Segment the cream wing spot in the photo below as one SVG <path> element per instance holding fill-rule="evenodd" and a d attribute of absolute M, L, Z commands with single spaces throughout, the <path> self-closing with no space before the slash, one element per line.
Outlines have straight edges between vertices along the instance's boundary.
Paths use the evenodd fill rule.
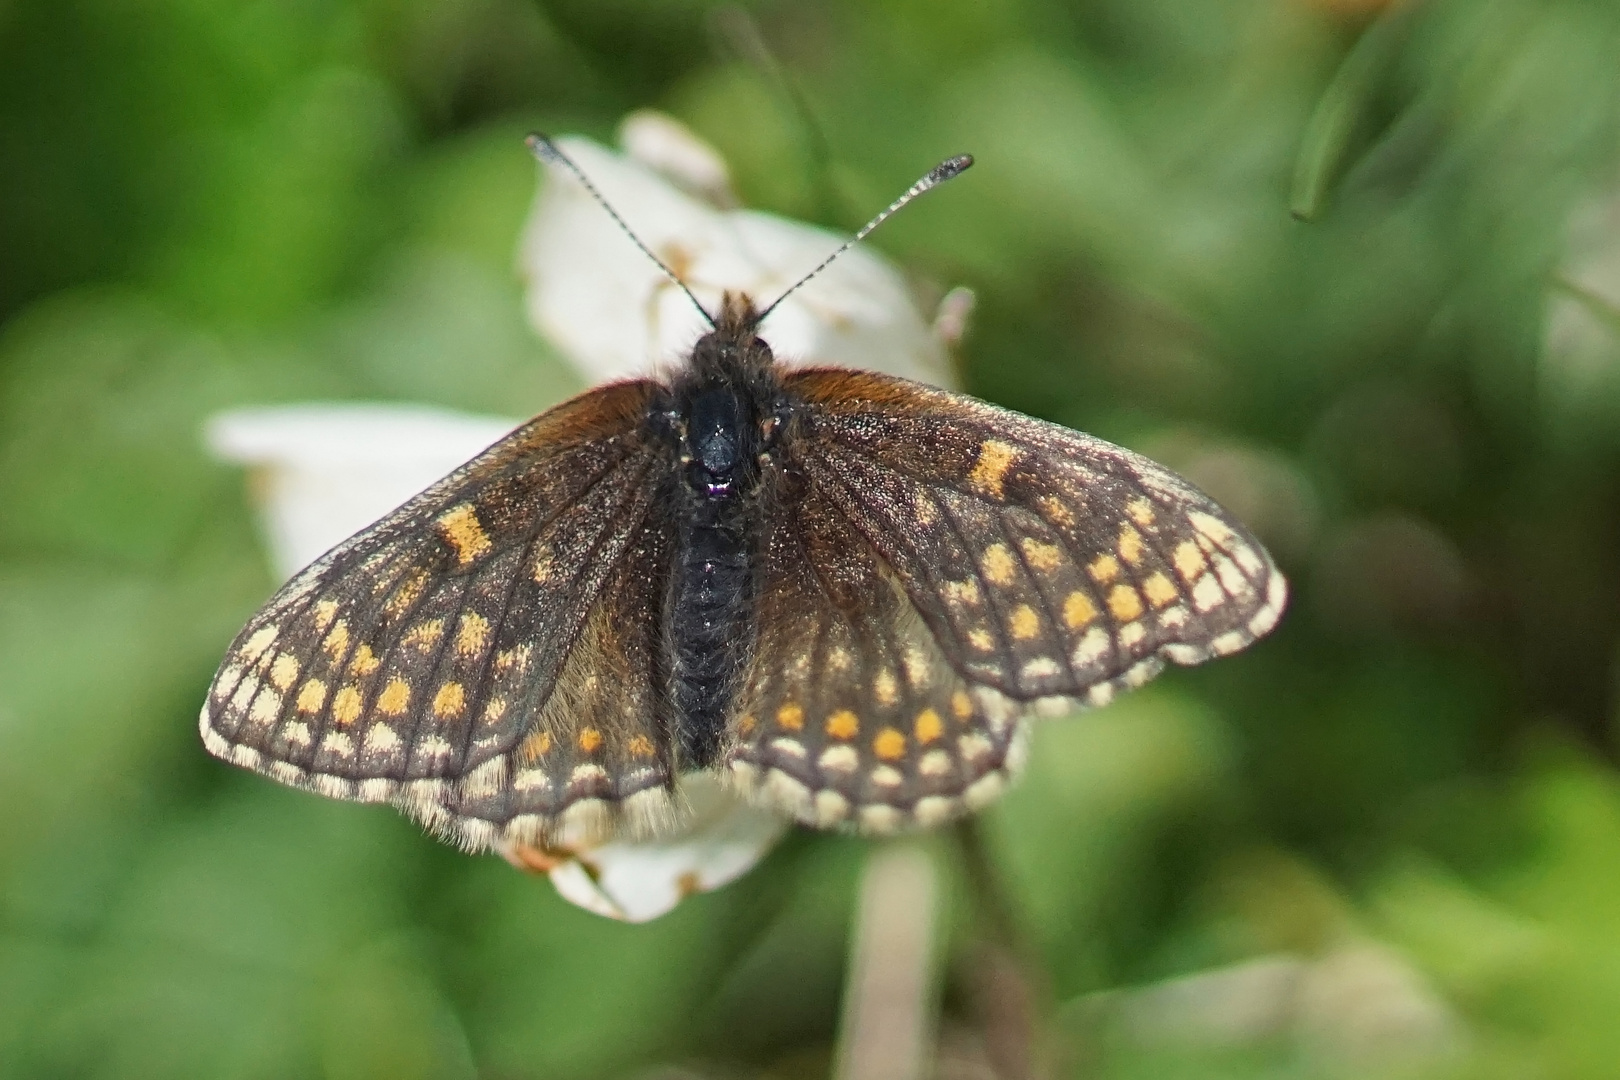
<path fill-rule="evenodd" d="M 1076 667 L 1083 667 L 1096 663 L 1112 650 L 1112 638 L 1102 627 L 1093 627 L 1081 640 L 1077 645 L 1072 656 L 1072 661 Z"/>
<path fill-rule="evenodd" d="M 1192 596 L 1195 608 L 1201 613 L 1206 613 L 1226 602 L 1226 593 L 1214 572 L 1205 573 L 1193 587 Z"/>
<path fill-rule="evenodd" d="M 240 651 L 240 656 L 249 663 L 256 661 L 267 651 L 278 635 L 279 629 L 276 625 L 269 625 L 258 630 L 249 638 Z"/>
<path fill-rule="evenodd" d="M 301 668 L 298 660 L 290 654 L 282 653 L 272 661 L 269 674 L 270 681 L 278 690 L 285 691 L 291 688 L 297 680 Z"/>
<path fill-rule="evenodd" d="M 273 690 L 266 688 L 262 692 L 253 697 L 251 708 L 248 714 L 249 722 L 260 725 L 268 725 L 274 723 L 280 713 L 283 702 L 282 696 Z"/>
<path fill-rule="evenodd" d="M 824 750 L 817 761 L 822 769 L 832 772 L 843 773 L 852 773 L 859 766 L 859 754 L 853 746 L 846 744 L 837 744 Z"/>
<path fill-rule="evenodd" d="M 317 602 L 312 609 L 316 630 L 323 633 L 331 623 L 339 609 L 339 605 L 334 599 L 324 599 Z"/>
<path fill-rule="evenodd" d="M 363 743 L 363 747 L 366 751 L 374 753 L 390 753 L 399 749 L 402 745 L 401 739 L 391 726 L 381 723 L 375 723 L 367 730 Z"/>

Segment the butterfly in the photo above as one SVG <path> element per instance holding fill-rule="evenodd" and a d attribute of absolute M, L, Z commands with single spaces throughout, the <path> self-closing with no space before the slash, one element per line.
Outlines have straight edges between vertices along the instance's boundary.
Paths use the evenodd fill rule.
<path fill-rule="evenodd" d="M 389 803 L 468 849 L 553 843 L 563 836 L 655 835 L 680 821 L 682 774 L 715 769 L 746 797 L 811 826 L 879 833 L 946 822 L 994 801 L 1021 765 L 1030 717 L 1104 704 L 1163 669 L 1238 651 L 1273 629 L 1286 603 L 1286 582 L 1252 534 L 1191 484 L 1144 457 L 1087 435 L 901 378 L 849 369 L 784 367 L 759 333 L 766 314 L 744 295 L 727 294 L 708 331 L 669 379 L 637 378 L 591 390 L 540 415 L 296 575 L 249 622 L 230 646 L 200 714 L 202 741 L 215 756 L 333 798 Z M 939 166 L 857 235 L 858 240 L 906 201 L 970 165 L 964 157 Z M 536 152 L 590 183 L 546 138 L 534 136 Z"/>

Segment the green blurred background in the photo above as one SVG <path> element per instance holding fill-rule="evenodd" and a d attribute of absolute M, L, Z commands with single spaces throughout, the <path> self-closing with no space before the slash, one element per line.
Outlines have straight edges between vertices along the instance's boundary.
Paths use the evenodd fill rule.
<path fill-rule="evenodd" d="M 780 70 L 739 44 L 740 11 L 691 0 L 69 0 L 0 2 L 0 1023 L 0 1074 L 9 1077 L 823 1077 L 832 1067 L 861 841 L 797 834 L 743 881 L 638 928 L 587 915 L 497 859 L 460 856 L 386 809 L 328 802 L 212 761 L 200 748 L 193 718 L 225 643 L 273 587 L 239 472 L 207 459 L 201 422 L 229 405 L 328 399 L 401 400 L 504 413 L 545 408 L 579 384 L 524 324 L 512 252 L 536 179 L 520 135 L 535 127 L 607 140 L 630 109 L 666 109 L 724 152 L 747 204 L 848 230 L 945 154 L 973 151 L 979 168 L 899 217 L 875 239 L 931 295 L 965 282 L 981 300 L 960 363 L 972 392 L 1133 446 L 1187 472 L 1253 524 L 1295 582 L 1295 602 L 1277 634 L 1242 656 L 1164 678 L 1111 708 L 1040 728 L 1027 781 L 986 817 L 978 902 L 951 843 L 933 844 L 946 882 L 939 1076 L 994 1077 L 995 997 L 978 966 L 995 895 L 1033 1000 L 1047 1075 L 1084 1077 L 1620 1076 L 1620 786 L 1614 734 L 1620 667 L 1620 4 L 1593 0 L 1100 0 L 777 0 L 745 9 Z"/>

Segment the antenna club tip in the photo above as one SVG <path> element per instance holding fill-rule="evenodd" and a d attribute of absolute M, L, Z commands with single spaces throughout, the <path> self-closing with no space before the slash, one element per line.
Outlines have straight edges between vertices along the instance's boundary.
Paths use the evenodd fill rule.
<path fill-rule="evenodd" d="M 550 136 L 541 132 L 532 132 L 525 137 L 524 142 L 534 156 L 546 161 L 554 161 L 560 156 L 560 152 Z"/>
<path fill-rule="evenodd" d="M 958 176 L 974 164 L 974 157 L 965 154 L 948 159 L 937 166 L 929 173 L 928 180 L 932 183 L 940 183 Z"/>

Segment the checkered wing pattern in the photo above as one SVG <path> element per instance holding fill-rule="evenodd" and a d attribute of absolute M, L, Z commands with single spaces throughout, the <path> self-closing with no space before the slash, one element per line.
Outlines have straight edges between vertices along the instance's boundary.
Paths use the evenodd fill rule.
<path fill-rule="evenodd" d="M 868 832 L 889 832 L 907 823 L 935 824 L 994 799 L 1017 764 L 1022 745 L 1018 704 L 991 688 L 976 687 L 955 671 L 889 567 L 859 529 L 832 500 L 813 488 L 786 495 L 763 540 L 757 646 L 737 702 L 729 762 L 733 774 L 755 799 L 821 828 L 848 824 Z"/>
<path fill-rule="evenodd" d="M 475 848 L 503 838 L 545 840 L 571 820 L 605 830 L 625 807 L 645 818 L 663 814 L 671 772 L 669 750 L 655 717 L 652 674 L 662 590 L 646 586 L 667 572 L 668 538 L 651 504 L 660 457 L 638 434 L 651 384 L 629 383 L 594 391 L 543 415 L 301 572 L 238 635 L 214 681 L 200 719 L 203 740 L 214 754 L 282 781 L 335 797 L 394 803 L 441 833 Z"/>
<path fill-rule="evenodd" d="M 786 386 L 808 406 L 792 453 L 804 488 L 802 530 L 822 536 L 803 555 L 822 581 L 821 621 L 779 638 L 762 635 L 753 681 L 757 696 L 739 716 L 739 726 L 757 725 L 737 752 L 745 770 L 766 768 L 759 783 L 802 817 L 832 817 L 833 790 L 858 806 L 870 804 L 900 763 L 905 765 L 893 804 L 926 819 L 957 811 L 922 799 L 971 791 L 975 772 L 954 759 L 951 782 L 926 785 L 912 708 L 948 719 L 940 694 L 964 690 L 973 709 L 955 737 L 985 737 L 1000 757 L 1010 748 L 1008 706 L 1062 710 L 1076 703 L 1098 705 L 1160 672 L 1165 660 L 1186 665 L 1239 650 L 1273 628 L 1286 601 L 1286 584 L 1261 546 L 1216 504 L 1174 474 L 1129 451 L 1067 429 L 892 377 L 852 371 L 810 370 L 789 375 Z M 853 768 L 860 782 L 832 783 L 826 766 L 851 759 L 833 730 L 839 709 L 861 717 L 880 704 L 890 655 L 904 656 L 908 641 L 940 661 L 963 686 L 900 698 L 890 730 L 910 735 L 902 763 L 884 761 L 864 722 Z M 859 666 L 849 678 L 801 688 L 819 702 L 813 738 L 787 730 L 769 710 L 802 706 L 790 676 L 814 624 L 819 658 L 829 657 L 840 632 Z M 815 595 L 804 572 L 782 566 L 770 580 L 794 581 L 790 595 Z M 869 562 L 861 588 L 842 591 L 827 586 Z"/>

